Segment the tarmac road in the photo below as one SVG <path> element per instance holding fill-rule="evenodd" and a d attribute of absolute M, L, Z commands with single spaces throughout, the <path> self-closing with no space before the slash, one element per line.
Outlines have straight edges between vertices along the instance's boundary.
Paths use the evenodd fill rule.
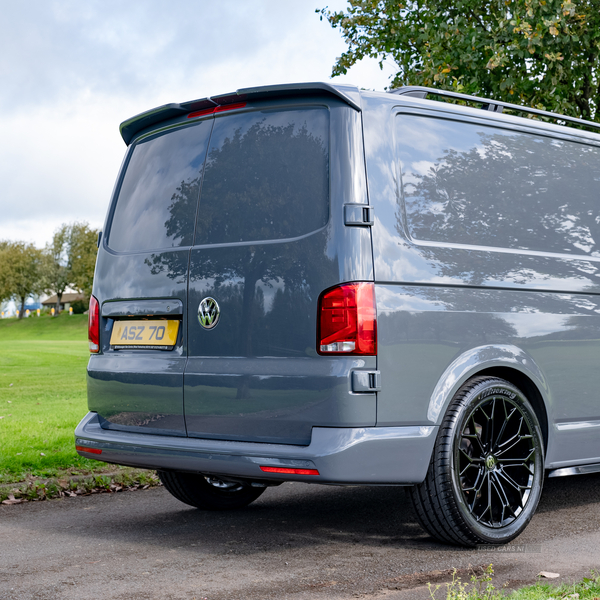
<path fill-rule="evenodd" d="M 447 569 L 494 564 L 497 584 L 519 585 L 534 582 L 540 570 L 561 573 L 560 582 L 588 575 L 591 568 L 600 571 L 600 474 L 547 480 L 540 508 L 529 527 L 512 546 L 513 553 L 456 549 L 433 542 L 417 525 L 402 488 L 325 487 L 294 483 L 271 489 L 245 510 L 223 513 L 201 512 L 178 502 L 162 488 L 70 498 L 0 507 L 0 600 L 99 599 L 105 600 L 176 599 L 196 600 L 331 599 L 360 597 L 375 600 L 388 600 L 430 597 L 424 583 L 449 580 Z"/>

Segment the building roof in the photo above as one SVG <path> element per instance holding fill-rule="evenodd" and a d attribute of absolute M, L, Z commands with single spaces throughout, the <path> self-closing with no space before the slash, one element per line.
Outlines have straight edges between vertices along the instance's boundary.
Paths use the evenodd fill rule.
<path fill-rule="evenodd" d="M 61 299 L 61 304 L 71 303 L 77 300 L 83 300 L 85 295 L 78 293 L 74 293 L 64 292 Z M 57 301 L 57 294 L 54 294 L 42 302 L 42 306 L 52 306 L 56 305 Z"/>

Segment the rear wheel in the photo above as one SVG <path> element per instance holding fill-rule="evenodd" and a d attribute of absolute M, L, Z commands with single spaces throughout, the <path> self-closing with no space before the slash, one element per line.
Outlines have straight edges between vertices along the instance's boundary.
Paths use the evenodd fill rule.
<path fill-rule="evenodd" d="M 205 510 L 229 510 L 241 508 L 246 506 L 258 498 L 264 491 L 265 487 L 254 487 L 249 484 L 222 480 L 214 476 L 207 476 L 200 474 L 169 471 L 158 471 L 158 476 L 165 487 L 175 498 L 189 505 Z"/>
<path fill-rule="evenodd" d="M 444 542 L 472 546 L 479 544 L 499 544 L 508 542 L 520 534 L 530 521 L 537 507 L 541 494 L 544 474 L 543 441 L 537 417 L 529 402 L 519 389 L 501 378 L 477 377 L 467 382 L 457 393 L 449 407 L 439 432 L 426 480 L 410 489 L 409 494 L 420 523 L 431 535 Z"/>

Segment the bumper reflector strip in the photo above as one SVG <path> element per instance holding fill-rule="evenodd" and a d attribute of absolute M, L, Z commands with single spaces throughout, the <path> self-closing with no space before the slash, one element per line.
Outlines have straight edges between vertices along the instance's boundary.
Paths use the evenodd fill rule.
<path fill-rule="evenodd" d="M 76 445 L 76 450 L 78 451 L 90 453 L 95 454 L 101 454 L 103 450 L 95 448 L 90 448 L 82 446 Z"/>
<path fill-rule="evenodd" d="M 319 475 L 318 470 L 314 469 L 288 468 L 276 467 L 264 466 L 260 466 L 260 468 L 263 472 L 272 473 L 290 474 L 299 475 Z"/>

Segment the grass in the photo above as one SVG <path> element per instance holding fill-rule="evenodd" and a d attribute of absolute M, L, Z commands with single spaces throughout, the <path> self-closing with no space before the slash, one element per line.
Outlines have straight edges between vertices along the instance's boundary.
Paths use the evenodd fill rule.
<path fill-rule="evenodd" d="M 596 600 L 600 597 L 600 577 L 592 575 L 588 578 L 583 578 L 581 581 L 571 585 L 567 584 L 557 585 L 537 583 L 534 585 L 521 588 L 513 592 L 509 597 L 513 600 Z"/>
<path fill-rule="evenodd" d="M 5 319 L 0 319 L 0 341 L 31 340 L 74 341 L 87 341 L 87 315 L 75 315 L 69 316 L 67 312 L 63 312 L 57 317 L 52 317 L 46 314 L 40 317 L 32 316 L 26 319 L 19 320 L 15 318 Z"/>
<path fill-rule="evenodd" d="M 445 600 L 600 600 L 600 576 L 594 573 L 574 584 L 566 584 L 556 585 L 539 581 L 533 585 L 523 587 L 508 593 L 495 587 L 492 582 L 493 576 L 493 566 L 489 565 L 481 574 L 471 576 L 470 583 L 463 582 L 456 574 L 456 569 L 450 583 L 443 585 L 428 585 L 432 600 L 439 600 L 445 594 Z M 445 588 L 444 593 L 438 593 Z"/>
<path fill-rule="evenodd" d="M 106 464 L 79 457 L 74 448 L 74 428 L 87 411 L 86 384 L 86 367 L 89 354 L 87 340 L 87 316 L 63 314 L 58 317 L 33 317 L 19 321 L 15 319 L 0 320 L 0 484 L 23 481 L 31 477 L 52 477 L 95 472 L 106 468 Z"/>

